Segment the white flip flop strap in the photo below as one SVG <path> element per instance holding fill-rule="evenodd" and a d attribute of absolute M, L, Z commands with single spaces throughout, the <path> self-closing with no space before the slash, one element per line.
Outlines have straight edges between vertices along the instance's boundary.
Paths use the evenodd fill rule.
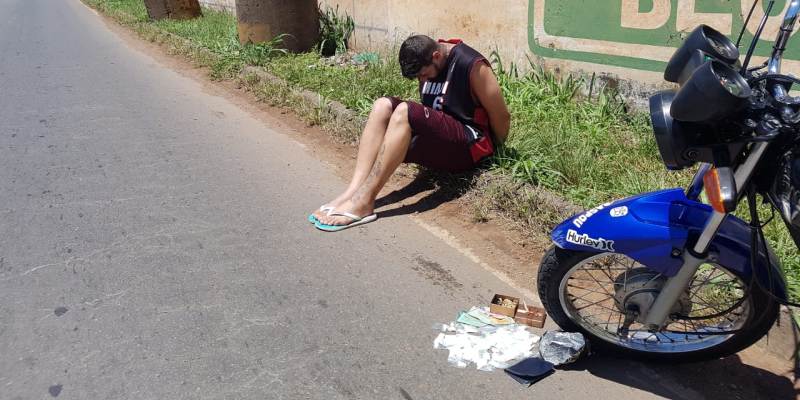
<path fill-rule="evenodd" d="M 334 207 L 326 205 L 322 205 L 321 207 L 320 205 L 319 211 L 329 216 L 330 216 L 332 211 L 334 211 Z"/>
<path fill-rule="evenodd" d="M 332 216 L 342 216 L 350 218 L 355 222 L 362 220 L 362 217 L 359 217 L 351 213 L 345 212 L 331 212 L 327 215 Z"/>

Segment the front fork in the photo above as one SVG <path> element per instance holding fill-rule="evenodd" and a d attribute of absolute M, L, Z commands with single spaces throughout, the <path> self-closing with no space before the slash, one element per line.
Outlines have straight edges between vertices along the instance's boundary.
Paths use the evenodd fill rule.
<path fill-rule="evenodd" d="M 699 237 L 690 251 L 682 252 L 683 264 L 675 276 L 668 278 L 658 296 L 648 311 L 645 317 L 645 325 L 651 330 L 659 330 L 668 324 L 669 314 L 680 297 L 687 289 L 699 267 L 706 262 L 706 255 L 712 240 L 728 215 L 715 210 L 707 221 Z M 759 142 L 754 145 L 746 159 L 736 170 L 734 177 L 736 183 L 737 193 L 741 194 L 752 175 L 754 170 L 767 148 L 768 142 Z M 691 200 L 697 200 L 702 191 L 703 177 L 707 171 L 711 168 L 710 164 L 704 163 L 695 175 L 691 185 L 687 191 L 687 197 Z"/>

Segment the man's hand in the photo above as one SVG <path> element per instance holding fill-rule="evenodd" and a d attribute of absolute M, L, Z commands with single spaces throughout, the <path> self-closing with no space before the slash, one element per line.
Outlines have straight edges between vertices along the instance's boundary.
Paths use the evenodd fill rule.
<path fill-rule="evenodd" d="M 501 145 L 507 138 L 510 126 L 510 114 L 504 101 L 499 84 L 491 68 L 487 63 L 479 62 L 473 67 L 470 77 L 470 84 L 474 95 L 480 104 L 487 112 L 489 118 L 490 128 Z"/>

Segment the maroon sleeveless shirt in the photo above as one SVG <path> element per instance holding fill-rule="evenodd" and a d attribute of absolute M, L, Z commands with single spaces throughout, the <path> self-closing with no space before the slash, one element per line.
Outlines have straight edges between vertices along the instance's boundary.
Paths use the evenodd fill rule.
<path fill-rule="evenodd" d="M 488 116 L 484 108 L 474 101 L 470 83 L 470 75 L 473 67 L 480 62 L 489 63 L 484 56 L 458 39 L 452 39 L 447 41 L 439 40 L 440 43 L 447 43 L 456 44 L 451 49 L 443 69 L 437 77 L 420 85 L 420 96 L 423 104 L 436 110 L 440 110 L 453 117 L 466 126 L 464 130 L 475 162 L 493 153 L 493 146 L 491 142 Z"/>

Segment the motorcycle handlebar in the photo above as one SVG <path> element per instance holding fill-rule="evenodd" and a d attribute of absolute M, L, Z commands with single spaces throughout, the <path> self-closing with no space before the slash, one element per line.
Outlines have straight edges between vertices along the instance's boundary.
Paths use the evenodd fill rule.
<path fill-rule="evenodd" d="M 777 37 L 774 44 L 772 53 L 768 62 L 768 73 L 773 74 L 780 74 L 783 55 L 795 25 L 800 14 L 800 0 L 791 0 L 786 12 Z M 788 94 L 786 88 L 780 84 L 776 84 L 773 89 L 775 97 L 781 97 Z"/>

